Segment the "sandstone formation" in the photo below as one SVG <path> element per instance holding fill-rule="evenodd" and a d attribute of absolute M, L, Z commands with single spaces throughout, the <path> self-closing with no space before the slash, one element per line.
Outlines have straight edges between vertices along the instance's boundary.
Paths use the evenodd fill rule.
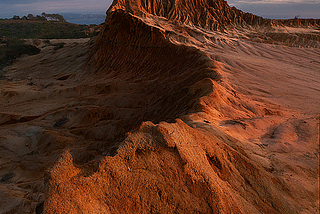
<path fill-rule="evenodd" d="M 141 0 L 136 1 L 130 0 L 115 0 L 109 9 L 108 12 L 119 9 L 124 10 L 135 15 L 142 16 L 155 15 L 153 16 L 163 17 L 171 21 L 176 21 L 190 25 L 195 25 L 212 30 L 223 30 L 226 26 L 231 25 L 237 26 L 242 25 L 266 25 L 271 23 L 271 20 L 268 20 L 250 13 L 245 13 L 235 8 L 228 5 L 226 1 L 222 0 L 199 0 L 195 1 L 191 0 L 153 0 L 155 1 Z"/>
<path fill-rule="evenodd" d="M 22 58 L 10 68 L 0 86 L 1 105 L 0 172 L 0 212 L 9 213 L 176 213 L 319 213 L 319 149 L 320 61 L 319 31 L 315 23 L 305 28 L 281 24 L 229 7 L 225 1 L 151 0 L 115 0 L 108 11 L 104 27 L 99 36 L 89 41 L 68 41 L 64 48 L 56 50 L 46 46 L 39 55 Z"/>

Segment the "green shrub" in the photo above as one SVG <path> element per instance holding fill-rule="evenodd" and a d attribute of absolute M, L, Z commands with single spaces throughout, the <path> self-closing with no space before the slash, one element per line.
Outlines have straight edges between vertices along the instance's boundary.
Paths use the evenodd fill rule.
<path fill-rule="evenodd" d="M 40 53 L 40 49 L 32 45 L 29 45 L 25 44 L 25 40 L 20 39 L 16 38 L 11 38 L 13 39 L 0 39 L 0 45 L 1 43 L 0 50 L 0 70 L 1 70 L 5 67 L 11 65 L 16 59 L 20 57 L 24 54 L 33 55 Z"/>
<path fill-rule="evenodd" d="M 93 26 L 79 25 L 65 22 L 43 21 L 18 20 L 0 20 L 0 35 L 9 38 L 15 37 L 19 38 L 28 39 L 28 38 L 33 39 L 70 39 L 85 38 L 92 37 L 98 34 L 99 26 Z"/>
<path fill-rule="evenodd" d="M 65 43 L 61 42 L 63 43 L 60 43 L 54 44 L 55 48 L 54 46 L 54 50 L 56 50 L 60 49 L 64 47 Z"/>

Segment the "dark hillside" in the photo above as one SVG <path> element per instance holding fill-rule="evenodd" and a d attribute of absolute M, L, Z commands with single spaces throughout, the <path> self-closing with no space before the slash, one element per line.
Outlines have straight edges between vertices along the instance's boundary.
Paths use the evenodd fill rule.
<path fill-rule="evenodd" d="M 93 25 L 91 26 L 74 24 L 65 22 L 49 21 L 41 21 L 19 20 L 0 20 L 0 37 L 12 38 L 17 37 L 15 38 L 28 39 L 37 39 L 35 38 L 44 39 L 67 39 L 86 38 L 91 37 L 97 35 L 99 30 L 99 26 Z"/>

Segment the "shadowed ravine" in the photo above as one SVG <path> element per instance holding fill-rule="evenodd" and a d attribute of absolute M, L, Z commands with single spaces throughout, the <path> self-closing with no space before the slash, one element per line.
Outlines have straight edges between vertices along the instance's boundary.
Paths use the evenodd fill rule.
<path fill-rule="evenodd" d="M 320 55 L 319 21 L 311 20 L 297 23 L 269 20 L 229 7 L 226 2 L 218 0 L 180 1 L 147 1 L 115 0 L 108 10 L 104 28 L 98 36 L 90 41 L 70 41 L 63 49 L 55 50 L 45 47 L 38 56 L 25 56 L 10 67 L 0 86 L 1 108 L 0 167 L 0 212 L 53 213 L 314 213 L 319 212 L 319 165 L 318 133 L 319 119 L 320 63 L 316 62 Z"/>

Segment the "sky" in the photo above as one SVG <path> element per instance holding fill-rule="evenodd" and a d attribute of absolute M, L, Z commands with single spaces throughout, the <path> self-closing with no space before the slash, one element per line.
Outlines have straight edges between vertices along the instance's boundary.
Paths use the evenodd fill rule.
<path fill-rule="evenodd" d="M 24 16 L 28 14 L 39 15 L 43 12 L 48 13 L 69 13 L 92 14 L 105 14 L 106 11 L 111 4 L 113 0 L 0 0 L 0 18 L 10 18 L 14 15 Z"/>
<path fill-rule="evenodd" d="M 315 18 L 320 19 L 320 0 L 228 0 L 229 5 L 234 6 L 246 12 L 250 12 L 256 15 L 261 16 L 265 18 L 275 18 L 273 19 L 285 18 L 283 19 L 293 18 L 297 16 L 301 18 Z"/>
<path fill-rule="evenodd" d="M 0 0 L 0 18 L 10 18 L 14 15 L 24 16 L 30 13 L 35 15 L 39 15 L 43 12 L 50 13 L 71 13 L 94 14 L 105 14 L 105 12 L 111 4 L 113 0 L 40 0 Z M 293 18 L 296 16 L 303 18 L 316 18 L 320 19 L 320 0 L 228 0 L 229 5 L 237 7 L 245 12 L 249 12 L 267 18 Z"/>

